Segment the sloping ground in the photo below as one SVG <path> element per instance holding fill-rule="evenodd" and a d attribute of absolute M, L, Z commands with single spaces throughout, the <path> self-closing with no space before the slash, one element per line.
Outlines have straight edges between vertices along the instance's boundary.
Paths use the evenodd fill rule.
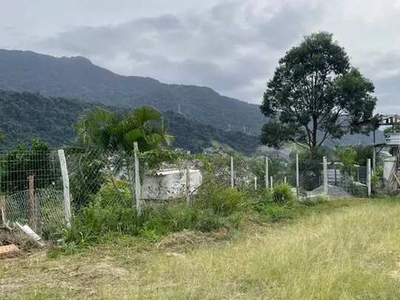
<path fill-rule="evenodd" d="M 7 299 L 201 299 L 400 299 L 400 224 L 398 220 L 400 213 L 400 202 L 385 200 L 350 200 L 334 211 L 323 211 L 284 225 L 264 226 L 248 226 L 233 240 L 210 243 L 209 237 L 189 233 L 167 237 L 161 244 L 149 246 L 132 239 L 119 240 L 116 245 L 107 244 L 97 247 L 79 255 L 67 256 L 52 259 L 46 258 L 44 253 L 22 259 L 0 262 L 0 290 Z"/>
<path fill-rule="evenodd" d="M 84 103 L 78 101 L 59 98 L 47 97 L 37 94 L 24 92 L 20 93 L 0 90 L 0 130 L 5 131 L 5 145 L 0 144 L 0 149 L 4 146 L 9 147 L 14 146 L 20 143 L 30 143 L 33 137 L 38 137 L 56 147 L 70 144 L 74 141 L 75 133 L 73 126 L 81 114 L 86 110 L 97 105 Z M 175 136 L 173 147 L 186 149 L 195 152 L 200 152 L 205 148 L 211 147 L 214 141 L 232 148 L 247 155 L 254 153 L 259 143 L 257 136 L 252 136 L 235 131 L 229 132 L 212 127 L 187 118 L 182 115 L 171 112 L 164 112 L 165 122 L 168 127 L 168 131 Z M 127 113 L 126 109 L 114 107 L 106 107 L 110 110 Z"/>

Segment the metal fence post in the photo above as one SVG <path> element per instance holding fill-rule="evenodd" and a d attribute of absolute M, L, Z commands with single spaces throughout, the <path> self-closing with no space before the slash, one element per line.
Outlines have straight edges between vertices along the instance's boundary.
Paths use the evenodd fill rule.
<path fill-rule="evenodd" d="M 270 176 L 270 185 L 271 191 L 273 188 L 274 184 L 273 180 L 273 176 Z"/>
<path fill-rule="evenodd" d="M 366 179 L 367 185 L 367 196 L 370 197 L 372 192 L 371 181 L 371 159 L 367 159 L 367 171 L 366 169 L 367 175 L 366 173 L 367 177 Z"/>
<path fill-rule="evenodd" d="M 190 203 L 190 170 L 189 161 L 189 156 L 186 161 L 186 201 L 189 206 Z M 187 151 L 187 153 L 188 157 L 190 154 L 190 151 Z"/>
<path fill-rule="evenodd" d="M 231 157 L 231 188 L 234 188 L 234 160 L 232 156 Z"/>
<path fill-rule="evenodd" d="M 257 176 L 255 176 L 254 181 L 254 186 L 256 192 L 257 190 Z"/>
<path fill-rule="evenodd" d="M 134 142 L 134 170 L 135 188 L 135 192 L 136 210 L 138 215 L 141 215 L 141 211 L 140 194 L 141 185 L 140 183 L 139 162 L 138 153 L 139 151 L 137 142 Z"/>
<path fill-rule="evenodd" d="M 325 155 L 323 158 L 323 182 L 324 194 L 327 195 L 328 195 L 328 167 L 327 158 Z"/>
<path fill-rule="evenodd" d="M 269 160 L 267 156 L 265 158 L 265 188 L 268 189 L 269 187 Z"/>
<path fill-rule="evenodd" d="M 63 185 L 64 210 L 65 223 L 67 227 L 71 227 L 71 213 L 70 194 L 69 179 L 66 160 L 64 151 L 65 150 L 62 149 L 58 150 L 58 155 L 60 163 L 62 177 Z"/>

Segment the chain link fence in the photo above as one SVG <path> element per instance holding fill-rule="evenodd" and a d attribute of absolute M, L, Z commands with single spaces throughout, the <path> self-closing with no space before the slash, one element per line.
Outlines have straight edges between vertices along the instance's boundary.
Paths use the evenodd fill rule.
<path fill-rule="evenodd" d="M 55 228 L 67 225 L 71 216 L 89 213 L 85 208 L 91 206 L 100 206 L 105 214 L 109 211 L 121 211 L 121 215 L 129 211 L 128 215 L 140 214 L 141 207 L 178 199 L 189 201 L 201 186 L 212 184 L 234 187 L 239 190 L 255 191 L 272 188 L 278 184 L 288 183 L 301 199 L 316 197 L 322 195 L 337 197 L 368 196 L 368 171 L 366 166 L 355 166 L 348 168 L 337 162 L 326 162 L 322 159 L 311 159 L 305 155 L 293 155 L 286 159 L 262 156 L 247 158 L 240 155 L 230 155 L 222 153 L 213 153 L 193 155 L 185 153 L 168 152 L 164 153 L 156 152 L 137 153 L 137 162 L 134 153 L 116 152 L 111 154 L 97 149 L 66 148 L 62 151 L 65 155 L 67 178 L 67 184 L 63 179 L 59 153 L 53 150 L 32 150 L 16 149 L 0 154 L 0 201 L 3 221 L 9 223 L 18 222 L 29 225 L 35 232 L 46 237 Z"/>
<path fill-rule="evenodd" d="M 60 166 L 57 152 L 48 150 L 27 150 L 18 148 L 7 152 L 0 153 L 0 192 L 2 220 L 5 223 L 11 223 L 18 222 L 22 224 L 27 224 L 36 232 L 45 236 L 49 234 L 54 228 L 63 224 L 64 216 L 64 202 Z"/>

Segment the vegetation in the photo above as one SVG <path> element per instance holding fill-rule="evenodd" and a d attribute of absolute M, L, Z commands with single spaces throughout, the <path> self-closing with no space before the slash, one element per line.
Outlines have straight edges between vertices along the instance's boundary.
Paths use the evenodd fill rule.
<path fill-rule="evenodd" d="M 335 149 L 335 153 L 336 157 L 341 164 L 339 165 L 339 169 L 343 175 L 353 176 L 355 174 L 356 170 L 356 165 L 355 167 L 356 162 L 357 152 L 355 148 L 353 147 L 336 147 Z"/>
<path fill-rule="evenodd" d="M 28 185 L 28 181 L 27 178 L 32 175 L 34 176 L 34 186 L 37 188 L 42 188 L 54 185 L 55 171 L 53 165 L 54 163 L 51 156 L 51 151 L 48 145 L 39 139 L 33 139 L 31 148 L 28 148 L 24 145 L 20 145 L 9 151 L 5 154 L 0 156 L 0 180 L 1 184 L 0 188 L 3 193 L 13 193 L 26 190 Z"/>
<path fill-rule="evenodd" d="M 37 92 L 43 93 L 44 95 L 74 99 L 79 99 L 86 102 L 131 109 L 143 106 L 153 106 L 160 110 L 177 112 L 180 105 L 180 110 L 188 119 L 220 129 L 227 130 L 230 123 L 233 130 L 243 132 L 243 125 L 254 134 L 258 134 L 263 122 L 263 117 L 257 105 L 250 104 L 220 95 L 209 87 L 204 87 L 173 84 L 174 85 L 164 84 L 154 79 L 135 76 L 121 76 L 93 64 L 87 59 L 82 57 L 58 58 L 27 51 L 16 51 L 0 50 L 0 89 L 7 90 Z"/>
<path fill-rule="evenodd" d="M 160 112 L 153 108 L 145 106 L 134 110 L 128 114 L 122 115 L 117 114 L 102 108 L 94 108 L 82 116 L 75 126 L 77 134 L 77 141 L 79 145 L 101 149 L 110 155 L 119 151 L 132 154 L 134 146 L 134 142 L 137 142 L 140 151 L 148 151 L 159 147 L 163 144 L 168 145 L 172 140 L 172 136 L 167 133 L 161 124 L 162 120 L 162 116 Z"/>
<path fill-rule="evenodd" d="M 277 203 L 293 203 L 295 200 L 295 196 L 294 194 L 291 186 L 287 184 L 277 184 L 273 189 L 272 198 L 273 196 L 273 201 Z"/>
<path fill-rule="evenodd" d="M 7 148 L 15 146 L 21 143 L 30 143 L 33 137 L 37 137 L 55 147 L 69 145 L 74 142 L 75 138 L 74 124 L 78 121 L 78 117 L 87 111 L 93 109 L 96 105 L 60 98 L 48 97 L 35 93 L 21 93 L 4 91 L 0 91 L 0 127 L 5 133 L 4 142 L 0 147 Z M 173 147 L 185 149 L 195 152 L 200 152 L 205 148 L 211 147 L 215 142 L 249 155 L 255 152 L 258 142 L 256 137 L 233 131 L 228 132 L 194 121 L 172 112 L 164 112 L 165 129 L 177 138 L 173 141 Z M 117 114 L 124 114 L 128 110 L 115 107 L 101 107 Z"/>
<path fill-rule="evenodd" d="M 143 241 L 142 238 L 121 237 L 89 249 L 78 255 L 52 257 L 37 255 L 0 262 L 0 282 L 2 286 L 2 295 L 8 299 L 81 299 L 85 298 L 116 299 L 189 299 L 250 299 L 262 297 L 275 299 L 400 299 L 400 288 L 398 258 L 399 241 L 398 234 L 400 227 L 397 220 L 400 210 L 398 199 L 371 200 L 367 201 L 357 199 L 324 202 L 309 206 L 301 206 L 305 209 L 302 213 L 296 208 L 292 210 L 292 216 L 304 216 L 300 218 L 296 217 L 290 222 L 277 223 L 273 226 L 264 226 L 254 223 L 244 228 L 227 242 L 223 230 L 207 235 L 188 231 L 169 235 L 154 242 Z"/>
<path fill-rule="evenodd" d="M 261 142 L 270 146 L 279 147 L 285 142 L 295 142 L 302 146 L 304 142 L 311 153 L 317 153 L 319 148 L 327 138 L 339 138 L 348 133 L 361 132 L 360 124 L 371 118 L 377 99 L 372 95 L 374 88 L 373 83 L 363 77 L 361 73 L 350 65 L 349 58 L 345 51 L 333 38 L 332 34 L 321 32 L 305 37 L 299 46 L 291 48 L 280 61 L 273 77 L 268 83 L 261 108 L 262 114 L 271 119 L 262 129 Z"/>

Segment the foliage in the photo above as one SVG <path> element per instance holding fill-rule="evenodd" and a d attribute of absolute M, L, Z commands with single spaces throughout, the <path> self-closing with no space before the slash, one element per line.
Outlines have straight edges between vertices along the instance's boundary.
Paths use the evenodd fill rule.
<path fill-rule="evenodd" d="M 288 177 L 290 173 L 288 167 L 288 163 L 281 159 L 273 157 L 268 157 L 268 168 L 269 176 L 272 176 L 276 182 L 283 182 L 285 177 Z M 260 182 L 265 183 L 265 157 L 252 157 L 248 162 L 248 167 L 250 172 L 259 179 Z"/>
<path fill-rule="evenodd" d="M 163 144 L 170 144 L 172 137 L 165 132 L 161 124 L 162 120 L 161 113 L 157 110 L 151 107 L 147 107 L 143 106 L 134 110 L 128 114 L 124 115 L 117 114 L 105 109 L 98 107 L 89 111 L 80 118 L 75 126 L 77 133 L 77 141 L 80 145 L 99 148 L 111 153 L 122 151 L 126 153 L 132 153 L 134 142 L 137 142 L 140 151 L 148 151 L 159 147 Z"/>
<path fill-rule="evenodd" d="M 337 159 L 341 164 L 339 164 L 339 169 L 341 173 L 349 176 L 353 176 L 355 174 L 356 170 L 355 163 L 356 165 L 357 152 L 355 148 L 350 146 L 348 147 L 342 147 L 338 146 L 336 147 L 335 148 L 335 155 Z"/>
<path fill-rule="evenodd" d="M 279 203 L 287 203 L 294 202 L 295 200 L 295 196 L 290 185 L 286 184 L 279 184 L 275 186 L 274 185 L 273 191 L 272 198 L 274 202 Z"/>
<path fill-rule="evenodd" d="M 237 228 L 245 216 L 245 212 L 249 210 L 250 204 L 247 194 L 225 187 L 210 185 L 203 187 L 199 194 L 194 197 L 192 205 L 179 203 L 151 206 L 145 208 L 140 216 L 137 216 L 135 209 L 131 206 L 132 198 L 128 185 L 124 182 L 108 183 L 104 184 L 92 200 L 74 220 L 71 228 L 63 231 L 64 246 L 71 245 L 83 246 L 97 242 L 106 235 L 130 234 L 152 239 L 171 232 L 181 231 L 185 229 L 207 231 L 223 227 L 228 228 Z"/>
<path fill-rule="evenodd" d="M 375 192 L 382 188 L 384 184 L 383 179 L 383 167 L 379 166 L 372 172 L 371 176 L 371 180 L 372 190 Z"/>
<path fill-rule="evenodd" d="M 158 167 L 161 163 L 165 162 L 169 163 L 173 163 L 177 161 L 179 157 L 179 155 L 177 152 L 162 148 L 158 148 L 144 152 L 140 152 L 139 155 L 140 162 L 144 163 L 148 169 L 154 169 Z"/>
<path fill-rule="evenodd" d="M 161 110 L 177 111 L 180 104 L 182 113 L 189 119 L 224 130 L 228 130 L 228 124 L 232 124 L 232 129 L 243 132 L 243 126 L 250 127 L 255 134 L 261 129 L 263 118 L 257 105 L 251 104 L 222 96 L 208 87 L 168 84 L 164 84 L 154 79 L 135 76 L 121 76 L 93 64 L 88 59 L 80 57 L 66 58 L 57 58 L 26 51 L 14 51 L 0 50 L 0 89 L 9 90 L 40 92 L 48 95 L 81 100 L 90 103 L 100 103 L 104 105 L 116 106 L 126 110 L 145 105 L 153 106 Z M 41 75 L 32 77 L 32 73 Z M 199 136 L 203 133 L 198 131 Z"/>
<path fill-rule="evenodd" d="M 386 128 L 385 127 L 384 134 L 387 134 L 400 133 L 400 125 L 393 125 L 393 126 Z"/>
<path fill-rule="evenodd" d="M 374 148 L 373 146 L 365 145 L 356 145 L 358 146 L 353 146 L 356 152 L 356 156 L 355 161 L 356 164 L 361 166 L 365 166 L 367 165 L 367 161 L 368 159 L 372 159 L 373 155 Z"/>
<path fill-rule="evenodd" d="M 332 33 L 321 32 L 305 37 L 299 46 L 294 47 L 287 52 L 285 56 L 281 59 L 273 77 L 268 83 L 261 109 L 262 113 L 267 117 L 272 118 L 263 128 L 261 138 L 262 143 L 276 147 L 281 146 L 283 142 L 293 141 L 299 143 L 305 143 L 311 152 L 316 152 L 327 137 L 340 138 L 346 133 L 360 132 L 359 124 L 371 118 L 377 100 L 372 94 L 374 90 L 373 84 L 368 80 L 356 69 L 351 67 L 348 56 L 345 51 L 338 43 L 333 41 Z M 317 136 L 320 131 L 323 137 Z"/>
<path fill-rule="evenodd" d="M 68 163 L 71 194 L 73 195 L 72 202 L 73 207 L 76 211 L 80 211 L 89 203 L 93 196 L 98 192 L 104 181 L 106 176 L 104 170 L 106 166 L 106 160 L 102 152 L 94 149 L 70 148 L 66 148 L 65 151 Z"/>
<path fill-rule="evenodd" d="M 276 222 L 281 221 L 286 219 L 290 219 L 294 218 L 296 213 L 297 213 L 296 209 L 296 205 L 290 204 L 285 204 L 273 202 L 269 203 L 265 203 L 259 204 L 256 207 L 256 208 L 260 215 L 262 221 L 272 222 Z"/>
<path fill-rule="evenodd" d="M 325 156 L 329 159 L 332 155 L 332 151 L 328 148 L 324 146 L 320 147 L 316 153 L 311 153 L 308 151 L 303 150 L 298 152 L 299 156 L 300 183 L 301 188 L 307 191 L 310 191 L 316 188 L 320 185 L 322 173 L 322 165 L 323 157 Z M 295 158 L 296 152 L 291 153 L 290 168 L 292 176 L 292 182 L 295 182 L 296 170 Z"/>
<path fill-rule="evenodd" d="M 25 190 L 28 188 L 28 182 L 27 178 L 31 175 L 34 175 L 34 184 L 36 188 L 44 188 L 55 184 L 53 181 L 56 177 L 54 173 L 56 171 L 54 167 L 53 168 L 54 162 L 49 145 L 38 139 L 33 139 L 30 148 L 23 144 L 19 145 L 7 152 L 0 158 L 1 184 L 1 190 L 4 192 L 12 193 Z"/>
<path fill-rule="evenodd" d="M 207 208 L 212 209 L 214 213 L 218 215 L 227 216 L 235 212 L 242 212 L 246 211 L 249 207 L 249 201 L 248 196 L 245 192 L 241 192 L 235 189 L 227 188 L 227 187 L 210 184 L 203 187 L 199 193 L 194 200 L 196 204 L 203 208 Z"/>
<path fill-rule="evenodd" d="M 93 108 L 96 104 L 84 103 L 77 100 L 72 100 L 61 98 L 46 97 L 36 93 L 22 93 L 0 90 L 0 128 L 6 132 L 3 143 L 0 148 L 13 147 L 21 143 L 29 143 L 33 137 L 38 137 L 53 147 L 57 147 L 72 144 L 75 138 L 75 132 L 73 126 L 81 114 Z M 213 140 L 246 154 L 252 154 L 258 145 L 257 139 L 252 136 L 235 131 L 229 132 L 189 119 L 182 115 L 168 111 L 163 114 L 165 126 L 171 134 L 176 137 L 173 142 L 174 147 L 190 150 L 194 152 L 200 152 L 205 148 L 212 147 Z M 101 106 L 116 113 L 126 113 L 126 108 Z"/>

